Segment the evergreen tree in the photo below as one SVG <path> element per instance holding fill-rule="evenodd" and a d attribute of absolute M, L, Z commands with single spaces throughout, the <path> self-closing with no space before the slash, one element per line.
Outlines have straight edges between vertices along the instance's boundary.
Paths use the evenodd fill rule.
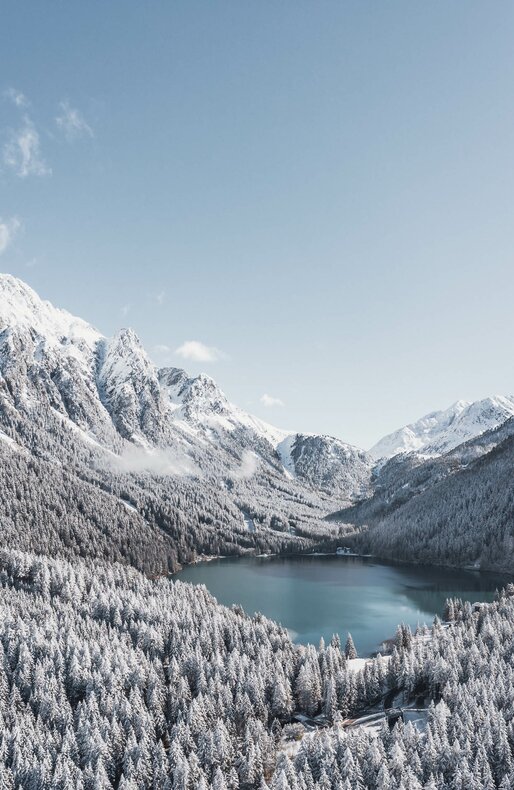
<path fill-rule="evenodd" d="M 350 633 L 348 633 L 345 648 L 345 655 L 347 659 L 354 659 L 358 657 L 358 656 L 352 637 Z"/>

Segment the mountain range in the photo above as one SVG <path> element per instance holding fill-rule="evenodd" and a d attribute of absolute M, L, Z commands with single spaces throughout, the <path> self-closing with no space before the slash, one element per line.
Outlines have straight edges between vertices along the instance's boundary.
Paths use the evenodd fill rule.
<path fill-rule="evenodd" d="M 100 554 L 130 562 L 153 574 L 204 554 L 301 550 L 325 539 L 329 530 L 322 517 L 342 501 L 348 503 L 368 493 L 373 462 L 368 454 L 332 437 L 290 433 L 274 428 L 234 406 L 208 375 L 191 376 L 179 368 L 156 368 L 132 329 L 122 329 L 110 339 L 85 322 L 41 299 L 29 286 L 7 274 L 0 278 L 0 453 L 3 461 L 1 473 L 8 477 L 0 515 L 4 520 L 4 543 L 44 550 L 48 542 L 55 551 L 93 556 Z M 16 482 L 31 492 L 13 501 Z M 44 526 L 37 526 L 36 513 L 45 512 Z M 19 521 L 27 523 L 20 539 Z"/>
<path fill-rule="evenodd" d="M 495 428 L 514 415 L 514 397 L 495 396 L 472 402 L 460 400 L 445 410 L 433 412 L 383 438 L 370 449 L 370 455 L 377 460 L 388 458 L 404 453 L 415 453 L 428 458 L 440 456 L 487 431 Z"/>
<path fill-rule="evenodd" d="M 109 339 L 83 320 L 42 300 L 28 285 L 9 275 L 0 275 L 0 472 L 5 493 L 0 506 L 4 545 L 64 554 L 118 559 L 153 574 L 167 571 L 202 554 L 311 550 L 321 546 L 335 546 L 343 540 L 381 553 L 444 562 L 441 546 L 450 546 L 453 526 L 440 512 L 441 530 L 451 537 L 446 541 L 437 533 L 432 541 L 415 531 L 411 519 L 420 524 L 420 507 L 444 489 L 445 508 L 458 520 L 452 501 L 460 494 L 460 476 L 472 474 L 499 486 L 499 466 L 510 468 L 510 443 L 514 398 L 498 396 L 471 403 L 460 401 L 445 411 L 434 412 L 380 440 L 368 453 L 335 437 L 279 430 L 233 405 L 209 375 L 191 376 L 181 368 L 156 368 L 132 329 L 122 329 Z M 470 538 L 466 559 L 496 568 L 501 545 L 506 558 L 505 535 L 486 551 Z"/>
<path fill-rule="evenodd" d="M 258 461 L 269 465 L 288 479 L 296 479 L 324 493 L 352 497 L 364 488 L 373 461 L 366 453 L 330 436 L 314 436 L 280 430 L 232 405 L 211 377 L 203 374 L 191 377 L 180 368 L 155 368 L 133 329 L 122 329 L 109 340 L 85 322 L 39 298 L 33 290 L 16 278 L 4 274 L 0 279 L 0 365 L 4 387 L 2 395 L 5 407 L 14 406 L 19 412 L 28 414 L 34 409 L 51 409 L 87 443 L 94 442 L 110 452 L 118 452 L 123 441 L 141 449 L 142 464 L 146 451 L 149 465 L 153 467 L 152 452 L 156 447 L 171 449 L 203 467 L 209 454 L 205 447 L 215 448 L 227 474 L 245 450 L 254 450 L 259 457 Z"/>

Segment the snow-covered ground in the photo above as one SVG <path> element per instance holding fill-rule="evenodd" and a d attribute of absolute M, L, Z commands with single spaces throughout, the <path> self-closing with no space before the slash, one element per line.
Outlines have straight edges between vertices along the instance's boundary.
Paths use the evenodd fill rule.
<path fill-rule="evenodd" d="M 252 533 L 256 532 L 256 528 L 254 519 L 250 517 L 248 513 L 244 511 L 242 511 L 243 519 L 244 524 L 247 530 Z"/>
<path fill-rule="evenodd" d="M 371 662 L 376 659 L 364 658 L 356 658 L 348 660 L 346 665 L 349 670 L 353 673 L 355 673 L 363 670 L 367 664 Z M 382 658 L 382 660 L 387 661 L 391 658 L 388 656 Z"/>

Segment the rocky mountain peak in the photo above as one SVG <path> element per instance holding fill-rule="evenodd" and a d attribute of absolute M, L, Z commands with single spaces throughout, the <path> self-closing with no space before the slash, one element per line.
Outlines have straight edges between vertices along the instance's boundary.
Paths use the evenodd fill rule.
<path fill-rule="evenodd" d="M 7 327 L 18 327 L 30 330 L 45 340 L 48 345 L 70 344 L 83 345 L 92 350 L 103 336 L 88 323 L 66 311 L 54 307 L 51 303 L 40 298 L 32 288 L 17 278 L 7 274 L 0 274 L 0 331 Z"/>
<path fill-rule="evenodd" d="M 489 430 L 496 428 L 514 415 L 514 397 L 506 396 L 493 396 L 472 402 L 461 400 L 451 405 L 448 409 L 429 413 L 415 422 L 405 426 L 383 438 L 369 452 L 376 459 L 386 459 L 402 453 L 415 453 L 428 457 L 435 457 L 443 454 Z"/>

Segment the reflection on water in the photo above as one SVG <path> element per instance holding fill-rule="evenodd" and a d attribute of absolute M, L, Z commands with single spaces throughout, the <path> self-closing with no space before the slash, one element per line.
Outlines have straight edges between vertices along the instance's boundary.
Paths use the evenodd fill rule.
<path fill-rule="evenodd" d="M 361 655 L 366 655 L 377 649 L 382 640 L 393 635 L 399 622 L 406 622 L 414 629 L 418 623 L 431 622 L 435 614 L 442 614 L 446 597 L 459 597 L 472 602 L 492 600 L 496 589 L 510 580 L 507 576 L 472 571 L 400 564 L 368 558 L 336 556 L 259 557 L 218 560 L 186 568 L 179 575 L 180 580 L 205 585 L 220 603 L 228 605 L 239 603 L 249 614 L 258 611 L 282 623 L 299 643 L 318 643 L 321 636 L 327 642 L 335 631 L 344 639 L 349 630 Z"/>

